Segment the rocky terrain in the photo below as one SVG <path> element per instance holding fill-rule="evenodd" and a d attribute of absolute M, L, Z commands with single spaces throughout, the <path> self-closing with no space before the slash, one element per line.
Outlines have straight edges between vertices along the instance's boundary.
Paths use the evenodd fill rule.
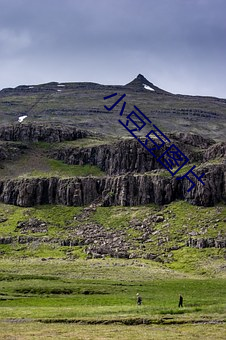
<path fill-rule="evenodd" d="M 148 204 L 153 202 L 160 205 L 167 204 L 178 199 L 182 199 L 198 205 L 209 206 L 226 199 L 225 172 L 226 167 L 225 160 L 225 143 L 217 143 L 213 140 L 190 134 L 182 134 L 170 135 L 171 141 L 180 144 L 180 149 L 190 158 L 190 164 L 197 164 L 197 175 L 205 174 L 205 187 L 193 177 L 197 184 L 192 191 L 187 192 L 191 184 L 186 178 L 177 181 L 178 175 L 172 177 L 163 166 L 134 139 L 124 140 L 108 144 L 85 147 L 62 146 L 60 142 L 73 139 L 89 137 L 89 133 L 78 130 L 56 129 L 30 125 L 20 125 L 0 129 L 0 139 L 7 141 L 4 145 L 3 141 L 0 150 L 1 160 L 18 157 L 21 151 L 25 154 L 30 145 L 22 142 L 30 142 L 45 141 L 50 143 L 55 142 L 54 147 L 47 151 L 49 157 L 71 165 L 81 165 L 88 164 L 97 166 L 107 174 L 101 177 L 81 177 L 63 178 L 55 177 L 45 178 L 45 174 L 40 178 L 12 178 L 0 179 L 0 201 L 9 204 L 24 206 L 31 206 L 39 204 L 58 204 L 80 206 L 90 204 L 97 200 L 101 200 L 103 206 L 119 205 L 126 206 L 132 206 Z M 163 152 L 159 150 L 155 154 L 159 155 Z M 16 139 L 20 144 L 14 144 Z M 9 140 L 13 141 L 12 145 Z M 166 144 L 163 149 L 167 148 Z"/>
<path fill-rule="evenodd" d="M 15 227 L 8 236 L 0 236 L 0 245 L 8 245 L 14 249 L 22 250 L 24 245 L 33 251 L 41 247 L 49 246 L 53 249 L 64 249 L 66 256 L 70 258 L 75 256 L 74 249 L 80 248 L 87 258 L 103 258 L 107 256 L 119 258 L 134 258 L 141 257 L 166 263 L 174 261 L 173 255 L 175 251 L 183 250 L 186 247 L 201 249 L 217 249 L 220 251 L 226 247 L 226 236 L 223 226 L 226 221 L 222 208 L 212 209 L 211 216 L 206 216 L 210 213 L 206 208 L 199 217 L 199 222 L 195 224 L 191 220 L 190 225 L 186 224 L 186 220 L 189 220 L 189 212 L 184 204 L 184 217 L 178 215 L 176 207 L 172 204 L 163 208 L 157 209 L 150 208 L 143 211 L 143 216 L 138 214 L 137 217 L 131 216 L 131 211 L 126 210 L 122 213 L 127 216 L 127 222 L 122 225 L 109 222 L 107 223 L 97 217 L 100 212 L 100 202 L 84 208 L 79 212 L 70 220 L 68 215 L 66 222 L 61 226 L 57 221 L 54 224 L 45 218 L 27 217 L 33 215 L 32 210 L 27 210 L 25 215 L 29 215 L 22 221 L 16 222 Z M 7 224 L 8 219 L 5 214 L 5 218 L 0 218 L 0 224 L 2 227 Z M 194 217 L 200 212 L 197 207 L 193 212 Z M 109 215 L 110 220 L 118 217 Z M 178 226 L 174 227 L 176 218 Z M 120 211 L 116 210 L 115 213 L 120 215 Z M 139 208 L 133 212 L 139 212 Z"/>
<path fill-rule="evenodd" d="M 173 94 L 160 88 L 139 74 L 134 80 L 125 85 L 102 85 L 94 83 L 60 83 L 54 82 L 46 84 L 19 86 L 15 88 L 4 89 L 0 91 L 0 125 L 16 123 L 21 116 L 27 116 L 24 122 L 43 124 L 50 124 L 67 125 L 82 130 L 87 130 L 113 136 L 128 136 L 127 132 L 118 122 L 121 103 L 112 110 L 108 112 L 103 105 L 112 105 L 115 101 L 115 97 L 105 101 L 103 98 L 117 92 L 119 96 L 126 93 L 126 114 L 130 113 L 134 108 L 134 104 L 163 131 L 183 133 L 190 132 L 219 140 L 225 140 L 226 132 L 226 100 L 221 98 L 181 95 Z"/>
<path fill-rule="evenodd" d="M 21 86 L 15 89 L 5 89 L 0 92 L 0 113 L 2 117 L 0 128 L 0 203 L 2 207 L 15 206 L 21 209 L 42 206 L 74 207 L 82 210 L 63 226 L 65 232 L 59 234 L 51 231 L 53 227 L 57 229 L 57 224 L 51 225 L 45 218 L 31 217 L 27 216 L 13 222 L 14 227 L 9 234 L 2 232 L 0 238 L 0 244 L 13 246 L 24 244 L 35 249 L 41 245 L 50 245 L 67 249 L 68 256 L 73 256 L 73 247 L 82 248 L 87 257 L 103 257 L 107 255 L 126 258 L 141 257 L 169 263 L 173 258 L 172 252 L 186 247 L 224 249 L 225 245 L 225 218 L 223 214 L 216 220 L 204 219 L 195 226 L 195 231 L 183 221 L 174 229 L 176 214 L 167 209 L 167 205 L 185 202 L 202 208 L 225 205 L 226 197 L 226 175 L 225 108 L 226 101 L 222 99 L 174 95 L 157 87 L 140 75 L 135 80 L 124 86 L 107 86 L 89 83 L 75 83 L 63 84 L 53 83 L 34 86 Z M 116 91 L 127 94 L 130 109 L 135 104 L 156 121 L 168 137 L 189 159 L 189 163 L 173 177 L 156 159 L 170 146 L 166 143 L 161 149 L 155 152 L 156 158 L 135 140 L 122 131 L 116 113 L 104 111 L 105 102 L 103 97 Z M 120 207 L 137 208 L 154 204 L 159 208 L 138 218 L 131 216 L 127 223 L 114 228 L 95 218 L 102 208 L 108 209 Z M 197 185 L 188 193 L 191 184 L 187 178 L 179 178 L 196 164 L 195 172 L 198 176 L 205 173 L 203 186 L 192 174 L 192 179 Z M 11 228 L 9 214 L 1 213 L 0 218 L 0 228 Z M 29 115 L 22 124 L 14 121 L 21 115 Z M 90 166 L 89 175 L 84 172 Z M 80 175 L 75 174 L 74 169 L 78 170 Z M 180 229 L 180 238 L 176 236 Z"/>
<path fill-rule="evenodd" d="M 31 206 L 39 204 L 58 204 L 80 206 L 90 204 L 94 201 L 101 198 L 104 206 L 116 205 L 133 206 L 154 203 L 161 205 L 169 203 L 177 199 L 183 199 L 189 201 L 190 203 L 205 206 L 210 206 L 215 204 L 226 198 L 225 182 L 225 175 L 226 165 L 212 165 L 201 168 L 206 173 L 205 186 L 198 182 L 193 190 L 187 193 L 187 191 L 191 185 L 187 179 L 179 180 L 175 178 L 165 178 L 158 174 L 150 175 L 134 175 L 130 174 L 126 175 L 97 178 L 93 177 L 85 178 L 72 178 L 68 179 L 52 178 L 47 179 L 43 178 L 24 179 L 0 181 L 0 198 L 1 202 L 22 206 Z M 201 174 L 199 170 L 196 174 Z"/>
<path fill-rule="evenodd" d="M 54 125 L 54 126 L 31 124 L 15 124 L 13 125 L 7 125 L 0 127 L 0 140 L 5 141 L 11 141 L 32 142 L 36 142 L 40 141 L 49 142 L 62 142 L 66 140 L 75 140 L 80 138 L 84 138 L 93 135 L 87 131 L 82 131 L 74 127 L 64 126 L 60 126 Z"/>

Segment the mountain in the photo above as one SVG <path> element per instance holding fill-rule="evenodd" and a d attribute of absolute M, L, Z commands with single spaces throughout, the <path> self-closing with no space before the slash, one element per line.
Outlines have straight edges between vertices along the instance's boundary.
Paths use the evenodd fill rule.
<path fill-rule="evenodd" d="M 80 129 L 112 136 L 120 136 L 129 137 L 128 133 L 118 122 L 121 105 L 116 106 L 112 111 L 107 111 L 104 106 L 114 104 L 116 97 L 105 101 L 103 98 L 114 93 L 118 93 L 117 99 L 121 94 L 126 94 L 126 113 L 130 113 L 135 105 L 152 121 L 163 131 L 174 132 L 191 132 L 219 140 L 225 140 L 226 132 L 226 99 L 222 99 L 211 97 L 180 95 L 172 94 L 158 87 L 143 76 L 139 74 L 134 80 L 125 85 L 104 85 L 86 82 L 62 83 L 53 82 L 45 84 L 24 86 L 24 85 L 13 88 L 4 89 L 0 91 L 0 125 L 10 124 L 18 122 L 19 117 L 27 116 L 22 123 L 36 123 L 75 126 Z"/>
<path fill-rule="evenodd" d="M 2 256 L 23 256 L 32 250 L 34 255 L 38 254 L 46 245 L 52 249 L 43 255 L 54 256 L 55 250 L 78 252 L 76 256 L 101 257 L 108 255 L 113 257 L 134 258 L 141 257 L 159 262 L 177 264 L 177 256 L 190 263 L 191 248 L 211 248 L 204 255 L 207 262 L 215 261 L 217 255 L 220 262 L 225 257 L 226 185 L 226 140 L 226 100 L 217 98 L 180 95 L 176 95 L 161 89 L 140 74 L 134 80 L 125 85 L 102 85 L 94 83 L 61 83 L 53 82 L 46 84 L 26 86 L 19 86 L 14 89 L 4 89 L 0 93 L 0 243 L 3 249 Z M 173 177 L 158 160 L 169 146 L 167 143 L 156 151 L 156 158 L 132 137 L 118 121 L 124 100 L 126 103 L 124 116 L 134 110 L 134 105 L 162 130 L 170 141 L 179 148 L 189 161 Z M 196 185 L 190 191 L 191 183 L 189 179 L 183 176 L 194 166 L 196 176 L 204 175 L 202 184 L 194 175 L 190 174 Z M 124 94 L 123 100 L 109 112 L 104 106 L 110 107 Z M 221 270 L 221 262 L 217 263 L 217 270 Z"/>
<path fill-rule="evenodd" d="M 148 90 L 154 92 L 158 94 L 172 94 L 158 87 L 152 83 L 147 80 L 143 75 L 139 74 L 134 80 L 129 83 L 125 85 L 126 90 L 127 88 L 132 90 L 141 91 Z"/>

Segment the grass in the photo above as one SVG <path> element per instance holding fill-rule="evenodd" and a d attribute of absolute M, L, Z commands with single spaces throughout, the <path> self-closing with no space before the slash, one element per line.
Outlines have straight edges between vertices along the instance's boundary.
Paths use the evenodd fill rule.
<path fill-rule="evenodd" d="M 88 164 L 84 165 L 69 165 L 59 160 L 50 159 L 46 156 L 35 154 L 31 157 L 27 154 L 14 161 L 10 161 L 4 162 L 4 168 L 0 169 L 0 174 L 2 178 L 33 178 L 38 177 L 43 178 L 56 177 L 67 178 L 77 176 L 85 177 L 90 176 L 102 176 L 106 174 L 97 166 Z"/>
<path fill-rule="evenodd" d="M 42 339 L 64 339 L 64 338 L 76 340 L 86 339 L 87 340 L 126 340 L 137 339 L 152 340 L 167 339 L 179 339 L 183 338 L 188 340 L 196 338 L 213 340 L 217 339 L 221 340 L 225 339 L 225 325 L 204 325 L 200 324 L 196 325 L 177 325 L 169 326 L 143 325 L 130 327 L 125 325 L 88 325 L 60 323 L 61 324 L 46 324 L 30 322 L 25 323 L 7 323 L 1 322 L 1 335 L 3 339 L 8 339 L 15 338 L 19 340 Z"/>
<path fill-rule="evenodd" d="M 210 278 L 206 275 L 196 275 L 194 270 L 188 267 L 191 255 L 186 259 L 185 254 L 178 254 L 179 263 L 183 257 L 186 261 L 184 268 L 173 266 L 169 269 L 166 265 L 142 259 L 132 260 L 124 260 L 107 258 L 98 260 L 88 260 L 80 258 L 72 260 L 63 258 L 63 249 L 60 255 L 60 249 L 51 249 L 47 252 L 42 251 L 41 258 L 37 258 L 38 252 L 28 254 L 28 247 L 26 247 L 23 257 L 4 255 L 0 256 L 0 321 L 2 338 L 16 337 L 18 339 L 54 338 L 91 339 L 127 339 L 140 338 L 141 334 L 144 339 L 161 339 L 170 338 L 179 339 L 183 336 L 187 339 L 204 336 L 210 339 L 214 332 L 212 339 L 224 339 L 226 314 L 225 306 L 226 302 L 225 278 L 216 277 Z M 38 216 L 42 218 L 46 215 L 49 222 L 63 224 L 71 219 L 77 211 L 69 206 L 67 212 L 57 212 L 57 207 L 52 206 L 49 212 L 47 207 L 39 207 Z M 142 295 L 143 303 L 141 307 L 136 307 L 136 295 L 137 291 Z M 177 306 L 179 293 L 184 296 L 184 307 L 179 309 Z M 136 208 L 133 215 L 139 212 Z M 193 258 L 201 259 L 202 255 Z M 26 212 L 34 210 L 29 208 Z M 25 257 L 26 251 L 29 257 Z M 187 266 L 189 270 L 185 274 Z"/>
<path fill-rule="evenodd" d="M 106 144 L 108 145 L 118 140 L 116 138 L 110 137 L 106 138 L 102 137 L 103 138 L 84 138 L 73 141 L 66 141 L 59 144 L 61 145 L 56 145 L 57 148 L 74 147 L 78 147 L 82 148 L 89 147 L 97 146 Z"/>
<path fill-rule="evenodd" d="M 144 335 L 148 339 L 155 335 L 159 339 L 165 338 L 167 332 L 172 336 L 193 336 L 203 329 L 203 334 L 208 335 L 214 330 L 220 340 L 225 328 L 226 313 L 225 306 L 226 301 L 225 284 L 225 279 L 212 279 L 184 274 L 169 270 L 160 264 L 149 261 L 139 260 L 117 260 L 113 259 L 97 260 L 77 260 L 73 261 L 57 259 L 44 260 L 31 258 L 24 259 L 6 258 L 0 260 L 1 273 L 0 278 L 0 312 L 1 336 L 16 336 L 25 339 L 51 336 L 56 338 L 78 336 L 78 339 L 111 339 L 131 339 L 136 336 Z M 179 309 L 177 305 L 179 292 L 184 296 L 184 307 Z M 136 292 L 142 294 L 143 304 L 138 308 L 136 304 Z M 200 324 L 191 326 L 192 323 Z"/>
<path fill-rule="evenodd" d="M 223 252 L 219 249 L 215 248 L 211 248 L 199 249 L 186 247 L 181 249 L 173 251 L 173 255 L 174 261 L 168 265 L 168 267 L 176 270 L 180 270 L 184 272 L 191 272 L 195 271 L 202 275 L 204 275 L 207 273 L 212 276 L 216 274 L 221 275 L 225 275 L 224 271 L 222 271 L 224 261 Z"/>
<path fill-rule="evenodd" d="M 183 166 L 175 175 L 176 177 L 181 176 L 185 174 L 195 165 L 198 170 L 201 166 L 197 164 L 197 161 L 196 163 L 192 163 L 188 165 Z M 156 173 L 149 172 L 145 173 L 150 176 L 170 177 L 172 177 L 171 173 L 163 168 L 161 170 Z M 209 164 L 213 164 L 211 163 L 217 164 L 219 163 L 220 165 L 220 160 L 214 160 L 214 162 L 208 163 Z M 174 173 L 178 168 L 179 167 L 174 167 L 174 168 L 170 170 Z M 205 162 L 205 166 L 208 164 L 206 163 Z M 222 160 L 221 161 L 222 163 Z"/>
<path fill-rule="evenodd" d="M 87 216 L 77 219 L 85 211 L 83 207 L 74 207 L 50 205 L 44 205 L 28 208 L 0 204 L 0 237 L 14 237 L 14 242 L 10 244 L 1 244 L 1 256 L 13 256 L 20 258 L 24 256 L 66 258 L 85 258 L 84 246 L 61 246 L 61 240 L 72 240 L 81 243 L 76 231 L 84 224 L 90 223 L 99 224 L 112 233 L 123 230 L 125 239 L 135 248 L 130 251 L 140 258 L 148 254 L 153 254 L 170 268 L 191 273 L 198 273 L 202 275 L 225 277 L 224 263 L 225 259 L 225 250 L 216 248 L 197 249 L 186 246 L 188 239 L 215 238 L 219 235 L 225 236 L 225 228 L 226 208 L 224 204 L 208 208 L 193 206 L 183 201 L 177 201 L 161 208 L 153 204 L 139 207 L 98 207 Z M 154 215 L 160 215 L 164 217 L 164 221 L 157 223 L 150 222 L 151 233 L 149 242 L 144 243 L 136 238 L 143 235 L 142 228 L 136 228 L 136 223 L 142 225 L 143 221 Z M 47 225 L 44 231 L 16 228 L 18 223 L 22 221 L 27 221 L 31 219 L 36 219 Z M 16 241 L 19 236 L 26 238 L 30 236 L 35 240 L 26 244 L 20 244 Z"/>
<path fill-rule="evenodd" d="M 130 221 L 134 218 L 135 219 L 141 220 L 150 213 L 154 213 L 159 212 L 159 208 L 156 204 L 150 204 L 146 206 L 132 207 L 117 206 L 105 207 L 99 207 L 93 216 L 93 220 L 105 226 L 106 227 L 119 228 L 123 229 L 123 228 L 128 226 Z"/>
<path fill-rule="evenodd" d="M 97 146 L 106 144 L 109 145 L 109 144 L 115 142 L 113 141 L 117 141 L 117 139 L 113 137 L 109 137 L 107 138 L 104 136 L 99 137 L 97 136 L 96 138 L 92 137 L 82 138 L 75 140 L 69 141 L 65 141 L 58 143 L 50 143 L 41 141 L 32 143 L 33 147 L 37 149 L 50 150 L 73 147 L 71 148 L 80 148 Z"/>
<path fill-rule="evenodd" d="M 20 113 L 24 113 L 28 114 L 27 122 L 41 122 L 71 124 L 76 124 L 78 128 L 88 129 L 109 135 L 128 135 L 126 131 L 118 122 L 118 115 L 120 107 L 109 113 L 103 108 L 106 103 L 103 97 L 115 92 L 123 93 L 126 91 L 127 99 L 128 113 L 132 111 L 134 104 L 145 114 L 148 114 L 149 117 L 160 129 L 162 125 L 164 129 L 178 131 L 197 132 L 197 130 L 204 135 L 219 138 L 225 139 L 224 122 L 225 107 L 224 102 L 213 98 L 198 97 L 192 96 L 176 96 L 156 95 L 148 91 L 136 92 L 136 88 L 132 89 L 124 88 L 119 89 L 117 88 L 106 86 L 89 87 L 89 85 L 68 84 L 62 92 L 57 92 L 57 84 L 51 86 L 51 91 L 47 94 L 42 91 L 46 86 L 36 86 L 36 93 L 25 92 L 6 94 L 0 100 L 0 113 L 2 118 L 2 122 L 16 122 Z M 207 112 L 211 112 L 219 114 L 213 118 L 209 118 L 206 125 L 206 117 L 202 117 L 188 113 L 190 109 L 196 110 L 200 109 Z M 185 109 L 186 113 L 180 110 Z"/>
<path fill-rule="evenodd" d="M 89 215 L 85 221 L 73 218 L 84 212 L 82 207 L 71 207 L 46 205 L 29 208 L 24 208 L 0 204 L 0 219 L 7 219 L 0 224 L 1 236 L 26 236 L 62 239 L 72 238 L 71 233 L 82 223 L 96 222 L 112 230 L 126 230 L 129 239 L 134 241 L 138 249 L 140 245 L 136 238 L 140 232 L 131 227 L 131 221 L 141 221 L 153 215 L 165 216 L 163 222 L 155 223 L 152 227 L 157 233 L 152 236 L 152 242 L 147 244 L 144 252 L 161 253 L 162 259 L 168 259 L 165 263 L 161 263 L 143 259 L 131 259 L 127 260 L 107 258 L 87 260 L 83 247 L 62 246 L 58 243 L 37 243 L 21 244 L 17 243 L 0 245 L 0 312 L 1 338 L 15 337 L 19 339 L 53 338 L 104 339 L 127 339 L 140 338 L 149 339 L 182 338 L 191 339 L 195 337 L 224 339 L 226 314 L 225 270 L 224 249 L 209 248 L 203 249 L 184 247 L 189 231 L 197 232 L 196 237 L 216 236 L 225 231 L 226 207 L 222 204 L 208 208 L 192 206 L 185 202 L 177 201 L 163 207 L 152 205 L 137 207 L 99 207 Z M 47 233 L 22 234 L 16 228 L 17 222 L 33 218 L 47 223 Z M 141 294 L 143 303 L 139 309 L 136 304 L 136 292 Z M 178 294 L 184 296 L 184 307 L 178 309 Z M 159 236 L 169 238 L 169 242 L 158 245 Z M 183 247 L 176 250 L 167 249 L 175 244 Z M 205 234 L 198 234 L 202 228 L 206 228 Z"/>
<path fill-rule="evenodd" d="M 15 178 L 52 177 L 54 176 L 63 178 L 67 178 L 77 176 L 87 177 L 88 176 L 102 176 L 106 174 L 97 166 L 88 164 L 82 165 L 71 165 L 67 164 L 62 161 L 50 158 L 49 154 L 60 147 L 62 148 L 67 147 L 75 147 L 76 144 L 81 147 L 82 143 L 85 145 L 94 145 L 103 143 L 103 140 L 95 139 L 83 139 L 61 143 L 52 143 L 42 142 L 22 144 L 27 152 L 21 153 L 19 157 L 11 160 L 3 161 L 0 170 L 0 178 Z M 9 144 L 13 150 L 17 144 L 14 142 Z"/>
<path fill-rule="evenodd" d="M 75 207 L 48 205 L 37 206 L 32 208 L 23 208 L 10 205 L 7 205 L 0 203 L 0 219 L 5 217 L 6 221 L 1 223 L 1 229 L 0 236 L 18 235 L 18 230 L 16 233 L 15 229 L 19 221 L 25 221 L 34 218 L 44 221 L 47 223 L 50 230 L 53 229 L 55 230 L 55 237 L 61 228 L 65 227 L 65 225 L 69 226 L 74 225 L 74 217 L 82 211 L 82 207 Z"/>
<path fill-rule="evenodd" d="M 66 164 L 62 161 L 58 160 L 51 159 L 47 160 L 47 161 L 49 169 L 46 171 L 34 170 L 29 173 L 27 173 L 21 177 L 53 177 L 55 176 L 63 178 L 78 176 L 86 177 L 87 176 L 102 176 L 106 173 L 102 172 L 99 167 L 92 165 L 87 164 L 85 165 L 70 165 Z"/>

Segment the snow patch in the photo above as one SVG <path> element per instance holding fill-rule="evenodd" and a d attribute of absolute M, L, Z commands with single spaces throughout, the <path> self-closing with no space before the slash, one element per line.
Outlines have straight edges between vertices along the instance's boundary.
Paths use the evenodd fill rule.
<path fill-rule="evenodd" d="M 27 118 L 27 115 L 23 116 L 21 116 L 18 118 L 18 122 L 21 122 L 19 123 L 23 122 L 24 119 Z"/>
<path fill-rule="evenodd" d="M 61 92 L 63 90 L 58 89 L 57 92 Z"/>
<path fill-rule="evenodd" d="M 35 87 L 33 86 L 29 86 L 29 89 L 33 89 Z"/>
<path fill-rule="evenodd" d="M 65 87 L 65 85 L 63 84 L 59 84 L 56 86 L 61 87 Z"/>
<path fill-rule="evenodd" d="M 143 84 L 144 88 L 148 90 L 155 91 L 154 89 L 149 86 L 145 84 Z"/>

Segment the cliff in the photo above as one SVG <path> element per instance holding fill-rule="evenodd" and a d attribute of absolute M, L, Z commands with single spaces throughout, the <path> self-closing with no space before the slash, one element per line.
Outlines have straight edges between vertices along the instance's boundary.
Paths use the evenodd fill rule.
<path fill-rule="evenodd" d="M 129 172 L 142 173 L 159 169 L 164 169 L 162 165 L 157 160 L 158 157 L 166 150 L 168 146 L 165 146 L 160 149 L 155 151 L 156 158 L 155 158 L 140 144 L 134 139 L 130 139 L 111 144 L 94 146 L 79 148 L 70 147 L 58 148 L 49 154 L 51 157 L 69 164 L 78 165 L 88 164 L 97 165 L 100 169 L 104 171 L 109 175 L 117 175 L 124 174 Z M 209 152 L 204 148 L 212 146 L 213 141 L 200 138 L 188 136 L 181 141 L 174 135 L 172 135 L 171 141 L 189 158 L 190 162 L 202 162 L 205 157 L 205 161 L 214 158 L 214 151 L 212 151 L 213 146 Z M 194 142 L 197 138 L 196 149 L 194 151 Z"/>
<path fill-rule="evenodd" d="M 191 185 L 188 179 L 177 180 L 177 175 L 172 177 L 162 165 L 156 160 L 168 146 L 162 148 L 156 152 L 156 159 L 148 151 L 134 139 L 123 140 L 116 143 L 85 147 L 61 146 L 60 141 L 71 140 L 88 137 L 90 133 L 66 126 L 57 128 L 46 126 L 26 124 L 18 124 L 0 129 L 0 139 L 21 142 L 1 142 L 0 147 L 0 160 L 13 159 L 31 147 L 30 142 L 42 141 L 51 142 L 60 142 L 56 146 L 47 150 L 49 157 L 71 164 L 81 165 L 86 164 L 96 165 L 108 175 L 104 177 L 72 177 L 65 179 L 56 177 L 44 178 L 0 179 L 0 201 L 9 204 L 24 206 L 32 206 L 38 204 L 59 204 L 77 206 L 87 205 L 97 201 L 106 206 L 117 205 L 130 206 L 147 204 L 153 202 L 160 205 L 166 204 L 178 199 L 186 200 L 193 204 L 207 206 L 213 205 L 226 198 L 226 187 L 225 183 L 226 165 L 223 160 L 226 148 L 225 143 L 216 143 L 211 139 L 191 134 L 170 134 L 170 138 L 189 159 L 191 163 L 199 165 L 205 162 L 200 169 L 194 169 L 197 174 L 205 173 L 204 181 L 205 186 L 198 182 L 191 192 L 186 192 Z M 193 176 L 192 180 L 196 181 Z"/>
<path fill-rule="evenodd" d="M 2 126 L 0 128 L 0 140 L 7 141 L 37 142 L 39 141 L 52 142 L 60 142 L 68 140 L 75 140 L 80 138 L 84 138 L 92 135 L 92 132 L 83 131 L 78 129 L 73 126 L 58 126 L 53 124 L 49 125 L 33 124 L 28 124 L 22 123 L 24 124 L 17 124 Z"/>
<path fill-rule="evenodd" d="M 22 179 L 0 181 L 0 201 L 8 204 L 12 204 L 22 206 L 32 206 L 38 204 L 58 204 L 78 206 L 91 204 L 97 200 L 101 200 L 104 206 L 115 205 L 129 206 L 147 204 L 153 202 L 160 205 L 166 204 L 177 199 L 183 199 L 197 205 L 210 206 L 226 198 L 226 165 L 210 165 L 203 168 L 205 175 L 205 186 L 198 182 L 194 189 L 187 193 L 190 183 L 186 178 L 182 180 L 177 180 L 173 177 L 163 177 L 160 175 L 137 175 L 131 174 L 118 176 L 96 177 L 81 177 L 65 179 L 55 178 L 44 178 Z"/>

